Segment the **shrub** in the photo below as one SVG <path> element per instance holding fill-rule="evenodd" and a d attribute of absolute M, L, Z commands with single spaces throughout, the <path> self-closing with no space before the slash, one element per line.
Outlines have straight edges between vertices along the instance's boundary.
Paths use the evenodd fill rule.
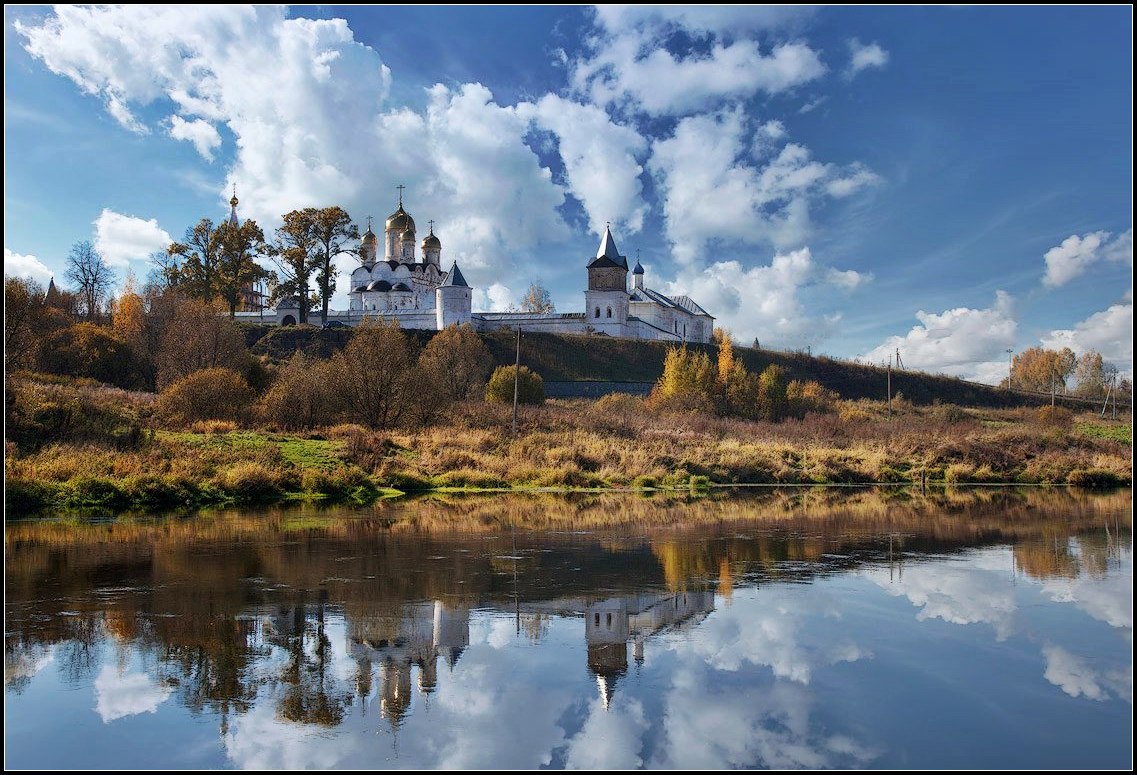
<path fill-rule="evenodd" d="M 609 393 L 596 400 L 593 408 L 598 413 L 612 413 L 624 416 L 634 416 L 643 414 L 647 409 L 647 404 L 642 397 L 624 393 Z"/>
<path fill-rule="evenodd" d="M 285 429 L 305 429 L 326 425 L 332 418 L 334 395 L 332 391 L 331 367 L 328 362 L 311 359 L 298 351 L 279 373 L 276 380 L 263 396 L 258 404 L 258 413 L 264 421 Z"/>
<path fill-rule="evenodd" d="M 220 483 L 225 491 L 237 502 L 254 502 L 270 500 L 279 495 L 282 490 L 272 473 L 258 462 L 247 461 L 234 464 L 223 476 Z"/>
<path fill-rule="evenodd" d="M 825 388 L 818 382 L 813 380 L 802 382 L 795 380 L 789 383 L 786 390 L 786 395 L 789 416 L 802 418 L 808 413 L 828 413 L 833 411 L 839 399 L 838 395 L 834 392 Z"/>
<path fill-rule="evenodd" d="M 935 419 L 945 423 L 957 423 L 965 421 L 970 418 L 961 406 L 950 403 L 940 403 L 936 401 L 930 411 L 931 416 Z"/>
<path fill-rule="evenodd" d="M 110 329 L 90 323 L 78 323 L 45 337 L 41 347 L 41 367 L 50 372 L 76 377 L 87 377 L 103 382 L 125 387 L 133 387 L 136 380 L 132 367 L 132 355 L 130 346 Z"/>
<path fill-rule="evenodd" d="M 1041 426 L 1065 430 L 1072 428 L 1073 422 L 1073 413 L 1069 410 L 1063 407 L 1057 406 L 1044 406 L 1039 409 L 1037 415 L 1038 422 Z"/>
<path fill-rule="evenodd" d="M 1090 469 L 1076 469 L 1070 472 L 1067 477 L 1067 483 L 1074 486 L 1089 488 L 1121 487 L 1129 484 L 1131 480 L 1111 470 L 1096 468 Z"/>
<path fill-rule="evenodd" d="M 241 375 L 229 369 L 221 368 L 211 368 L 196 372 L 176 381 L 163 391 L 158 400 L 158 412 L 173 422 L 187 424 L 202 420 L 226 420 L 239 421 L 246 416 L 253 399 L 253 393 Z"/>
<path fill-rule="evenodd" d="M 512 403 L 514 394 L 514 366 L 499 366 L 493 373 L 486 387 L 485 395 L 486 401 L 501 403 Z M 518 403 L 523 404 L 539 405 L 544 403 L 545 397 L 544 387 L 542 378 L 525 366 L 521 366 L 517 376 L 517 387 Z"/>

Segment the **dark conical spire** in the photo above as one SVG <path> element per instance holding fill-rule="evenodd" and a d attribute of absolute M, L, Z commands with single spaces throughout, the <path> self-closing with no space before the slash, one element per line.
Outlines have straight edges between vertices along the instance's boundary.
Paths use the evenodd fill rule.
<path fill-rule="evenodd" d="M 614 241 L 610 228 L 610 224 L 607 224 L 596 255 L 589 263 L 588 267 L 599 266 L 617 266 L 627 270 L 628 268 L 626 257 L 619 253 Z"/>
<path fill-rule="evenodd" d="M 470 287 L 462 274 L 455 261 L 443 282 L 441 283 L 442 287 Z"/>

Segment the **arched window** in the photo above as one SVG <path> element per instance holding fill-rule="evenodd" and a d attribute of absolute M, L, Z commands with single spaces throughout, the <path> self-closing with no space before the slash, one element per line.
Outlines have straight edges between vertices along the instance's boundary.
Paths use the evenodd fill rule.
<path fill-rule="evenodd" d="M 598 318 L 600 317 L 600 308 L 596 306 L 595 311 L 595 317 Z"/>
<path fill-rule="evenodd" d="M 612 317 L 612 311 L 611 307 L 608 307 L 607 310 L 607 317 L 610 318 Z"/>
<path fill-rule="evenodd" d="M 684 337 L 685 339 L 687 335 L 687 324 L 685 323 L 683 327 L 683 331 Z"/>
<path fill-rule="evenodd" d="M 678 325 L 677 321 L 673 321 L 674 332 L 678 334 Z"/>

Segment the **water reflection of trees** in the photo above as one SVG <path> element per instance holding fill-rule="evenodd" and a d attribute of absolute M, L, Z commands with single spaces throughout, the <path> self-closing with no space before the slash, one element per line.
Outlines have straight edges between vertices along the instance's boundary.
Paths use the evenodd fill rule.
<path fill-rule="evenodd" d="M 255 514 L 219 512 L 190 519 L 124 520 L 98 524 L 50 522 L 11 524 L 6 530 L 7 600 L 5 684 L 18 691 L 51 646 L 59 669 L 69 682 L 90 680 L 106 642 L 132 648 L 187 708 L 228 716 L 248 712 L 263 687 L 272 685 L 279 719 L 331 727 L 342 720 L 347 704 L 372 693 L 373 661 L 360 651 L 352 687 L 330 674 L 329 610 L 342 615 L 359 642 L 379 643 L 381 627 L 395 627 L 406 602 L 436 601 L 459 610 L 482 604 L 517 610 L 518 628 L 540 640 L 560 599 L 599 600 L 650 589 L 669 594 L 714 588 L 726 599 L 736 584 L 784 578 L 802 580 L 888 559 L 889 548 L 898 553 L 946 552 L 1011 542 L 1017 569 L 1034 577 L 1104 575 L 1131 542 L 1131 495 L 1037 490 L 980 490 L 919 493 L 804 489 L 753 492 L 731 497 L 620 496 L 455 498 L 381 504 L 362 512 L 273 511 Z M 394 709 L 408 701 L 411 664 L 428 684 L 433 679 L 426 655 L 394 657 L 378 648 L 384 700 Z M 268 660 L 276 649 L 286 658 Z"/>

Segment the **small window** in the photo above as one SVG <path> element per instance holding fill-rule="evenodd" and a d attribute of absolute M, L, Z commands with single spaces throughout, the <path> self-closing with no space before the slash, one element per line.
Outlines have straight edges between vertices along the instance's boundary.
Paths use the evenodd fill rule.
<path fill-rule="evenodd" d="M 606 624 L 609 629 L 611 628 L 612 624 L 612 615 L 613 614 L 609 613 L 606 616 Z"/>
<path fill-rule="evenodd" d="M 598 318 L 600 317 L 600 308 L 598 307 L 596 307 L 595 312 L 595 317 Z"/>
<path fill-rule="evenodd" d="M 599 626 L 600 622 L 600 615 L 601 614 L 597 613 L 594 616 L 594 622 L 596 626 Z"/>
<path fill-rule="evenodd" d="M 612 311 L 611 307 L 608 307 L 607 310 L 607 317 L 610 318 L 612 317 Z"/>

